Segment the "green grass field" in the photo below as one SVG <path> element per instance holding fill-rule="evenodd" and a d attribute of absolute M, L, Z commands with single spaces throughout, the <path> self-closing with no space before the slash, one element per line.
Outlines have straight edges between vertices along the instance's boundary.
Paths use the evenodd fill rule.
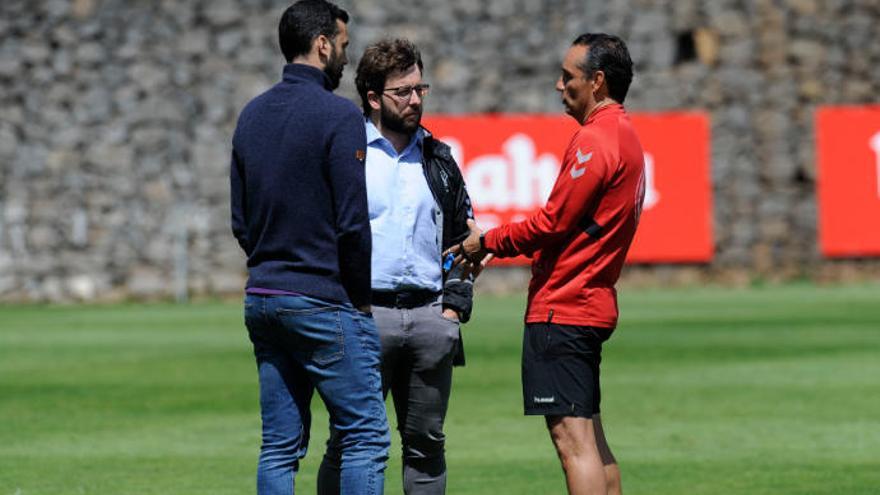
<path fill-rule="evenodd" d="M 880 286 L 833 288 L 791 286 L 779 288 L 623 291 L 620 326 L 605 348 L 603 367 L 603 415 L 609 440 L 620 462 L 627 494 L 880 494 Z M 252 494 L 259 438 L 256 372 L 238 304 L 208 303 L 191 305 L 130 305 L 103 307 L 0 307 L 0 495 L 75 494 Z M 561 472 L 540 418 L 521 416 L 519 361 L 523 298 L 479 298 L 474 319 L 464 330 L 469 366 L 456 371 L 447 429 L 450 494 L 564 494 Z M 297 480 L 300 493 L 314 493 L 315 475 L 326 435 L 326 415 L 316 399 L 312 447 Z M 399 445 L 395 438 L 385 492 L 400 493 Z"/>

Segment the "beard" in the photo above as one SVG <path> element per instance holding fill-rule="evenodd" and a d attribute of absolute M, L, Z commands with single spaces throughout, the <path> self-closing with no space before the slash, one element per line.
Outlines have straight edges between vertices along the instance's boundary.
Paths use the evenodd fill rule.
<path fill-rule="evenodd" d="M 324 68 L 324 73 L 329 77 L 331 84 L 331 89 L 334 90 L 338 88 L 342 77 L 345 64 L 341 61 L 342 57 L 338 56 L 336 52 L 335 45 L 332 45 L 333 49 L 325 67 Z"/>
<path fill-rule="evenodd" d="M 382 127 L 398 133 L 410 135 L 415 133 L 419 127 L 423 109 L 419 106 L 418 110 L 405 116 L 396 113 L 386 105 L 382 104 L 380 116 Z"/>

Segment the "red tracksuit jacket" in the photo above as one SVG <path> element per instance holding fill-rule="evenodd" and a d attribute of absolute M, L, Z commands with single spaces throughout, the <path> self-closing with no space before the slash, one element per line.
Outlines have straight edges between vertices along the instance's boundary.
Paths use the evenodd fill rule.
<path fill-rule="evenodd" d="M 524 221 L 500 226 L 486 232 L 484 240 L 487 250 L 503 257 L 524 254 L 533 258 L 527 310 L 525 318 L 526 323 L 548 322 L 599 327 L 612 329 L 616 326 L 618 314 L 615 286 L 637 227 L 645 191 L 643 150 L 629 118 L 621 104 L 612 104 L 598 108 L 570 140 L 560 171 L 546 205 Z"/>

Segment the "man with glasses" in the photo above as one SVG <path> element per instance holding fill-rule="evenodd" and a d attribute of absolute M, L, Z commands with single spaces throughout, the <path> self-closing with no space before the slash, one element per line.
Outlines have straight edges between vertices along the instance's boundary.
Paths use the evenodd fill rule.
<path fill-rule="evenodd" d="M 241 113 L 233 139 L 231 174 L 232 231 L 247 256 L 248 278 L 245 301 L 245 321 L 253 346 L 259 375 L 262 437 L 257 477 L 258 494 L 292 495 L 300 460 L 307 452 L 311 419 L 310 404 L 316 388 L 330 414 L 330 419 L 342 445 L 340 482 L 342 494 L 383 494 L 385 465 L 390 438 L 381 388 L 379 336 L 370 312 L 370 271 L 371 241 L 364 168 L 366 142 L 362 118 L 355 104 L 331 93 L 338 86 L 346 60 L 348 13 L 326 0 L 300 0 L 285 11 L 279 24 L 279 43 L 286 60 L 281 81 L 248 103 Z"/>
<path fill-rule="evenodd" d="M 392 393 L 403 450 L 403 489 L 406 494 L 445 494 L 446 478 L 443 425 L 450 393 L 453 365 L 464 364 L 459 324 L 469 319 L 472 303 L 472 278 L 460 276 L 460 268 L 448 273 L 441 260 L 442 251 L 464 239 L 469 232 L 467 222 L 473 215 L 463 179 L 447 145 L 433 138 L 420 124 L 424 100 L 430 88 L 422 79 L 423 65 L 419 50 L 409 40 L 384 40 L 367 48 L 357 68 L 356 83 L 363 104 L 367 141 L 366 176 L 373 249 L 371 277 L 373 312 L 381 339 L 383 392 Z M 333 431 L 319 475 L 319 494 L 338 493 L 338 435 Z"/>

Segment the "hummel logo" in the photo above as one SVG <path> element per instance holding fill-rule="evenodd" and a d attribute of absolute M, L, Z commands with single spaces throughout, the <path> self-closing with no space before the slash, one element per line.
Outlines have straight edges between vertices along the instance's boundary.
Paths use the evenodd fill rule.
<path fill-rule="evenodd" d="M 534 396 L 533 399 L 534 403 L 554 403 L 555 401 L 555 396 L 545 397 L 540 397 Z"/>
<path fill-rule="evenodd" d="M 583 164 L 587 162 L 592 158 L 593 152 L 589 152 L 584 155 L 579 148 L 576 151 L 576 157 L 579 164 Z M 570 171 L 571 176 L 574 180 L 580 177 L 585 173 L 586 167 L 587 166 L 580 168 L 572 167 Z"/>
<path fill-rule="evenodd" d="M 583 164 L 587 162 L 592 158 L 593 152 L 588 152 L 590 153 L 583 154 L 579 148 L 576 151 L 576 155 L 578 163 L 579 164 Z"/>

